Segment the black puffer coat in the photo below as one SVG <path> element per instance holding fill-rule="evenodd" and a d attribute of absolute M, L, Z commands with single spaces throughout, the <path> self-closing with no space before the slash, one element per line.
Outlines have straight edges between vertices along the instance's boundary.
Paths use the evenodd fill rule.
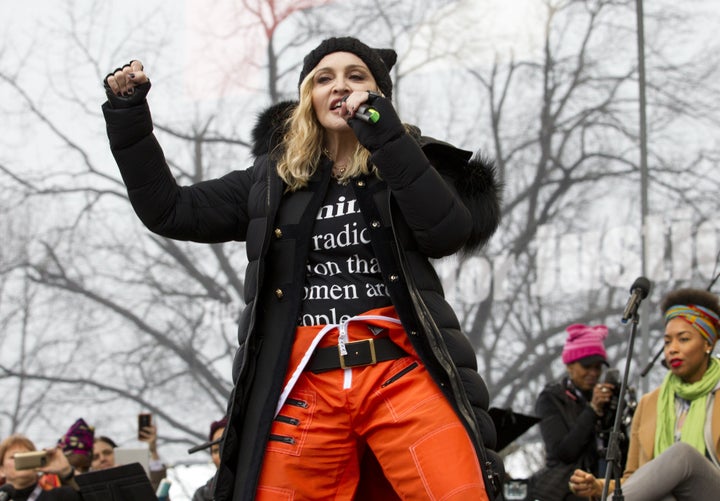
<path fill-rule="evenodd" d="M 103 106 L 112 151 L 118 164 L 135 211 L 150 230 L 167 237 L 202 242 L 246 241 L 248 263 L 245 284 L 245 307 L 239 328 L 239 347 L 233 370 L 234 385 L 215 494 L 218 501 L 253 499 L 268 434 L 285 373 L 302 296 L 304 265 L 312 225 L 330 179 L 331 163 L 325 160 L 306 189 L 287 194 L 270 154 L 282 132 L 279 125 L 294 103 L 282 103 L 264 112 L 254 130 L 256 160 L 250 169 L 232 172 L 223 177 L 187 187 L 177 187 L 154 135 L 147 103 L 127 109 L 116 110 Z M 371 158 L 383 174 L 383 181 L 372 175 L 352 181 L 390 297 L 418 354 L 457 412 L 473 440 L 487 476 L 491 471 L 484 462 L 485 447 L 494 448 L 496 432 L 487 412 L 489 401 L 488 390 L 477 372 L 476 357 L 443 293 L 439 278 L 428 259 L 482 246 L 499 222 L 499 188 L 492 165 L 450 145 L 427 138 L 406 134 L 386 145 Z"/>
<path fill-rule="evenodd" d="M 545 445 L 547 466 L 552 467 L 559 465 L 572 464 L 596 475 L 600 474 L 598 470 L 597 435 L 598 417 L 585 399 L 578 397 L 566 378 L 559 382 L 555 382 L 546 386 L 538 397 L 535 408 L 536 415 L 542 419 L 540 426 L 543 439 Z"/>
<path fill-rule="evenodd" d="M 568 484 L 569 476 L 574 469 L 581 469 L 600 477 L 605 473 L 599 471 L 597 433 L 599 419 L 585 398 L 576 394 L 574 387 L 565 376 L 561 381 L 548 384 L 541 392 L 536 402 L 535 409 L 536 415 L 541 418 L 540 427 L 546 454 L 546 467 L 535 473 L 530 480 L 530 493 L 540 499 L 545 499 L 551 495 L 543 491 L 543 487 L 547 483 L 541 481 L 541 477 L 549 475 L 562 477 L 553 488 L 552 497 L 557 497 L 558 501 L 579 501 L 581 498 L 571 493 Z"/>

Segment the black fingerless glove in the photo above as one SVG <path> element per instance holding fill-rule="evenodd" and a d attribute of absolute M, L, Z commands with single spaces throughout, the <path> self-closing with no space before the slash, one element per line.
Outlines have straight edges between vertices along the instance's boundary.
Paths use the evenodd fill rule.
<path fill-rule="evenodd" d="M 130 108 L 142 104 L 145 100 L 151 86 L 149 79 L 148 81 L 135 87 L 134 88 L 133 93 L 126 96 L 115 95 L 106 83 L 105 85 L 105 89 L 108 101 L 113 109 Z"/>
<path fill-rule="evenodd" d="M 142 104 L 145 100 L 151 86 L 150 81 L 135 86 L 132 93 L 126 96 L 116 95 L 109 86 L 107 82 L 108 77 L 112 76 L 115 72 L 124 68 L 118 68 L 106 76 L 103 81 L 104 86 L 107 98 L 111 108 L 115 109 L 130 108 Z"/>
<path fill-rule="evenodd" d="M 396 139 L 406 132 L 404 127 L 397 114 L 390 100 L 377 94 L 370 93 L 370 98 L 367 102 L 368 105 L 379 113 L 379 117 L 375 123 L 365 121 L 356 117 L 349 119 L 348 123 L 353 130 L 359 142 L 372 153 L 380 149 L 388 143 Z"/>

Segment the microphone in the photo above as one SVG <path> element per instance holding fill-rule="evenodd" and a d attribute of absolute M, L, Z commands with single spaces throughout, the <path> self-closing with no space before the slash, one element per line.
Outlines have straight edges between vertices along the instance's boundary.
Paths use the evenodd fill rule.
<path fill-rule="evenodd" d="M 357 118 L 367 123 L 374 124 L 378 122 L 380 118 L 380 114 L 377 110 L 366 103 L 360 105 L 355 113 L 354 118 Z M 341 102 L 347 101 L 349 94 L 342 98 Z"/>
<path fill-rule="evenodd" d="M 651 286 L 650 281 L 645 277 L 640 276 L 636 279 L 630 289 L 631 296 L 626 304 L 621 321 L 625 323 L 636 313 L 641 301 L 647 297 Z"/>
<path fill-rule="evenodd" d="M 0 487 L 0 501 L 10 501 L 16 494 L 16 489 L 12 485 L 8 484 L 4 484 L 4 485 Z"/>
<path fill-rule="evenodd" d="M 357 112 L 355 113 L 355 117 L 367 123 L 374 124 L 378 122 L 380 118 L 380 114 L 377 110 L 366 104 L 361 104 L 358 108 Z"/>

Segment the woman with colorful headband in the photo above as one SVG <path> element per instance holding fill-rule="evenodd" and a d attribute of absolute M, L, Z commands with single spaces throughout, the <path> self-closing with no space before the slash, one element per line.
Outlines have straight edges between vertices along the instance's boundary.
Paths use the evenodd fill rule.
<path fill-rule="evenodd" d="M 664 353 L 665 361 L 670 369 L 661 386 L 641 399 L 633 419 L 627 465 L 621 482 L 624 497 L 629 501 L 640 500 L 663 500 L 667 499 L 697 501 L 717 499 L 720 487 L 720 399 L 716 393 L 720 386 L 720 361 L 711 355 L 718 338 L 720 324 L 720 306 L 716 295 L 702 289 L 681 289 L 667 294 L 660 306 L 665 318 Z M 605 482 L 582 470 L 576 470 L 570 481 L 571 488 L 579 497 L 601 496 Z M 609 487 L 610 494 L 614 489 L 613 481 Z"/>

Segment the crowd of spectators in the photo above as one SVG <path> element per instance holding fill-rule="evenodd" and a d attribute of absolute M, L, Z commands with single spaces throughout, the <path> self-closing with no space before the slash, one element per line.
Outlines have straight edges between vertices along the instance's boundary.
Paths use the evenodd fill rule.
<path fill-rule="evenodd" d="M 82 501 L 81 490 L 76 478 L 89 472 L 99 471 L 121 466 L 116 459 L 117 442 L 108 436 L 95 434 L 95 429 L 80 417 L 60 438 L 57 443 L 39 450 L 35 443 L 24 434 L 14 433 L 0 441 L 0 499 L 19 501 Z M 156 423 L 151 422 L 146 426 L 140 426 L 137 439 L 147 444 L 148 460 L 146 470 L 153 492 L 160 492 L 159 487 L 167 475 L 167 467 L 159 456 L 157 444 L 158 438 Z M 220 441 L 227 421 L 223 418 L 211 424 L 208 444 L 201 448 L 208 449 L 216 468 L 219 462 Z M 192 500 L 203 501 L 211 499 L 212 477 L 205 485 L 199 486 Z M 26 453 L 38 452 L 29 460 Z M 162 498 L 169 501 L 169 496 Z"/>

